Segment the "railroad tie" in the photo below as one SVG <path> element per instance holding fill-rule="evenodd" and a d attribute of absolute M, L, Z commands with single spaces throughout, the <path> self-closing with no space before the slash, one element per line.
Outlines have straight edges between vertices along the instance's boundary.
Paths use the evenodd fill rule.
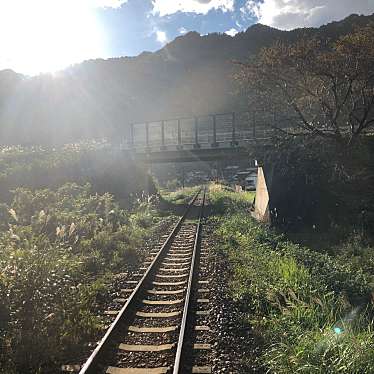
<path fill-rule="evenodd" d="M 211 374 L 212 372 L 212 368 L 209 366 L 194 366 L 192 369 L 192 374 Z"/>
<path fill-rule="evenodd" d="M 162 268 L 158 269 L 161 271 L 168 272 L 178 272 L 187 271 L 189 270 L 188 266 L 187 268 Z"/>
<path fill-rule="evenodd" d="M 132 293 L 134 289 L 126 288 L 125 289 L 121 289 L 121 292 L 124 293 Z"/>
<path fill-rule="evenodd" d="M 163 266 L 185 266 L 190 265 L 190 262 L 183 262 L 179 263 L 167 262 L 169 263 L 164 263 Z"/>
<path fill-rule="evenodd" d="M 151 300 L 146 299 L 142 300 L 142 303 L 148 305 L 173 305 L 180 304 L 184 301 L 183 299 L 171 300 Z"/>
<path fill-rule="evenodd" d="M 165 275 L 159 274 L 156 275 L 157 278 L 168 278 L 166 279 L 173 278 L 183 278 L 188 276 L 190 274 L 186 273 L 183 273 L 185 274 L 180 274 L 176 275 L 172 274 Z"/>
<path fill-rule="evenodd" d="M 209 315 L 210 311 L 208 310 L 198 310 L 200 311 L 196 311 L 196 315 L 202 316 L 203 315 Z"/>
<path fill-rule="evenodd" d="M 185 280 L 184 281 L 174 282 L 161 282 L 153 281 L 152 284 L 156 286 L 177 286 L 184 285 L 188 282 Z"/>
<path fill-rule="evenodd" d="M 175 317 L 180 315 L 181 313 L 181 311 L 169 312 L 143 312 L 139 311 L 141 312 L 136 312 L 136 316 L 140 317 L 149 318 L 162 318 Z"/>
<path fill-rule="evenodd" d="M 191 257 L 191 253 L 171 253 L 167 255 L 168 258 L 179 257 Z"/>
<path fill-rule="evenodd" d="M 203 288 L 202 289 L 198 289 L 198 293 L 206 293 L 210 291 L 209 289 Z"/>
<path fill-rule="evenodd" d="M 121 303 L 121 304 L 126 302 L 127 300 L 127 298 L 115 298 L 113 301 L 117 303 Z"/>
<path fill-rule="evenodd" d="M 189 256 L 192 252 L 192 249 L 178 249 L 174 250 L 170 250 L 169 249 L 168 254 L 189 254 Z"/>
<path fill-rule="evenodd" d="M 75 364 L 69 364 L 67 365 L 62 365 L 61 367 L 61 371 L 63 372 L 67 372 L 72 373 L 79 372 L 81 368 L 81 365 Z"/>
<path fill-rule="evenodd" d="M 165 256 L 164 263 L 167 262 L 175 262 L 177 261 L 182 262 L 186 262 L 190 259 L 189 258 L 185 258 L 173 257 L 168 255 L 166 258 Z M 191 257 L 190 255 L 189 257 Z"/>
<path fill-rule="evenodd" d="M 181 288 L 183 289 L 173 290 L 158 290 L 154 289 L 150 290 L 147 290 L 147 293 L 155 295 L 171 295 L 180 294 L 184 293 L 186 288 Z M 172 285 L 174 285 L 173 283 Z"/>
<path fill-rule="evenodd" d="M 197 302 L 200 303 L 209 303 L 209 299 L 197 299 Z"/>
<path fill-rule="evenodd" d="M 118 315 L 119 311 L 117 310 L 106 310 L 108 311 L 104 311 L 104 315 L 113 316 L 114 316 Z"/>
<path fill-rule="evenodd" d="M 158 352 L 163 351 L 170 350 L 174 348 L 176 344 L 174 343 L 169 344 L 151 345 L 137 344 L 137 345 L 121 343 L 119 346 L 119 349 L 124 351 L 135 352 Z"/>
<path fill-rule="evenodd" d="M 179 328 L 176 324 L 175 326 L 157 327 L 147 327 L 133 326 L 129 326 L 128 330 L 132 332 L 143 333 L 163 333 L 172 332 L 176 331 Z"/>
<path fill-rule="evenodd" d="M 204 326 L 206 325 L 200 326 L 196 325 L 194 329 L 196 330 L 194 331 L 210 331 L 210 330 L 209 326 Z"/>
<path fill-rule="evenodd" d="M 109 367 L 106 372 L 106 374 L 165 374 L 169 372 L 170 368 L 170 367 L 147 368 L 127 368 Z"/>
<path fill-rule="evenodd" d="M 193 349 L 198 350 L 207 350 L 211 349 L 211 344 L 199 343 L 197 343 L 193 345 Z"/>

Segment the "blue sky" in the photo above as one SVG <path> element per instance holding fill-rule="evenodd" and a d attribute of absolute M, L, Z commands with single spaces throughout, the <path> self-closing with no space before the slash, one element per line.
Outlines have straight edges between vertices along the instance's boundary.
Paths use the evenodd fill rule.
<path fill-rule="evenodd" d="M 155 2 L 149 1 L 130 0 L 118 9 L 103 9 L 99 10 L 99 17 L 104 26 L 107 31 L 112 55 L 136 55 L 145 50 L 153 51 L 162 47 L 165 43 L 189 31 L 196 31 L 202 34 L 206 34 L 214 32 L 225 32 L 234 33 L 238 31 L 243 30 L 257 21 L 254 16 L 239 10 L 245 6 L 246 0 L 226 1 L 221 3 L 229 6 L 227 8 L 221 7 L 215 9 L 205 10 L 209 8 L 187 12 L 179 11 L 169 14 L 165 14 L 154 11 Z"/>
<path fill-rule="evenodd" d="M 251 25 L 258 22 L 274 27 L 286 30 L 307 26 L 319 26 L 333 20 L 340 20 L 352 13 L 371 15 L 374 11 L 374 0 L 191 0 L 0 0 L 0 70 L 8 68 L 29 75 L 59 70 L 87 59 L 137 55 L 143 51 L 155 51 L 176 37 L 190 31 L 196 31 L 202 34 L 216 32 L 227 33 L 233 36 L 236 32 L 245 30 Z"/>

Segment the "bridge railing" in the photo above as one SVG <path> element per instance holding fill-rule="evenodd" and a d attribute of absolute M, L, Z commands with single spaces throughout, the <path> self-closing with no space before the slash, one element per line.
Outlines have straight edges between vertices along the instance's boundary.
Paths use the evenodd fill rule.
<path fill-rule="evenodd" d="M 225 113 L 183 118 L 168 119 L 142 123 L 135 123 L 130 125 L 130 131 L 127 138 L 126 147 L 132 149 L 157 149 L 161 150 L 174 148 L 178 149 L 187 148 L 211 148 L 218 147 L 222 144 L 227 144 L 231 146 L 236 146 L 241 142 L 246 142 L 258 139 L 265 139 L 270 137 L 273 132 L 273 125 L 277 120 L 274 114 L 246 112 L 233 112 L 229 113 Z"/>

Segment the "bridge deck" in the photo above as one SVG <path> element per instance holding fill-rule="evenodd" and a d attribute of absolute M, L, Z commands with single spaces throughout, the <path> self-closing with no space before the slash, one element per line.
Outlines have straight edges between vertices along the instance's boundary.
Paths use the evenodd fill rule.
<path fill-rule="evenodd" d="M 158 163 L 181 162 L 207 161 L 237 159 L 244 159 L 248 157 L 248 142 L 239 142 L 233 146 L 231 143 L 219 143 L 214 147 L 206 147 L 202 146 L 198 147 L 182 145 L 183 147 L 170 146 L 161 148 L 159 147 L 124 149 L 127 154 L 136 161 L 140 161 L 146 163 Z"/>

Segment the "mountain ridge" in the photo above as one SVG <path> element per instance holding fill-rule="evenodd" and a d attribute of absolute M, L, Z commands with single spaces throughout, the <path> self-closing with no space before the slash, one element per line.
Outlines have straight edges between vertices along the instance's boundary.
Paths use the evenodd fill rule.
<path fill-rule="evenodd" d="M 253 25 L 246 30 L 233 36 L 217 33 L 202 35 L 193 31 L 178 37 L 156 52 L 144 52 L 137 56 L 89 60 L 72 66 L 55 74 L 42 74 L 31 78 L 8 70 L 0 70 L 0 138 L 2 143 L 32 144 L 36 143 L 55 144 L 93 137 L 118 137 L 126 134 L 128 123 L 155 120 L 164 118 L 199 115 L 236 110 L 243 110 L 247 108 L 245 95 L 239 90 L 232 78 L 235 68 L 231 60 L 244 60 L 255 53 L 278 40 L 293 42 L 304 36 L 314 36 L 334 39 L 351 31 L 356 27 L 374 22 L 374 15 L 368 16 L 351 15 L 341 21 L 336 21 L 317 28 L 302 28 L 289 31 L 285 31 L 259 24 Z"/>

